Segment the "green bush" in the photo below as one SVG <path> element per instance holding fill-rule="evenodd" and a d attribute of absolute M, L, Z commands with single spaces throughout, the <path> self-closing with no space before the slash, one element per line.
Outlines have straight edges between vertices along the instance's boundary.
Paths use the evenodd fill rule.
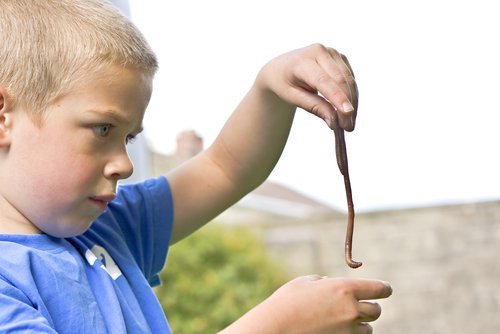
<path fill-rule="evenodd" d="M 174 334 L 215 333 L 224 328 L 254 306 L 266 298 L 288 279 L 279 265 L 271 261 L 267 255 L 261 241 L 247 230 L 241 229 L 232 229 L 215 226 L 206 227 L 171 247 L 166 268 L 161 274 L 163 284 L 155 290 L 169 321 Z"/>

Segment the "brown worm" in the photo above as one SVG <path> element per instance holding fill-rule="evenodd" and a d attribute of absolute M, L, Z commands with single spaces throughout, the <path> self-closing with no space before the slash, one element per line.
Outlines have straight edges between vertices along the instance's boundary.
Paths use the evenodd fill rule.
<path fill-rule="evenodd" d="M 339 125 L 338 116 L 334 113 L 333 122 L 333 129 L 335 137 L 335 146 L 337 163 L 340 171 L 344 178 L 346 196 L 348 208 L 347 225 L 347 229 L 345 243 L 345 260 L 349 267 L 354 269 L 361 266 L 363 262 L 357 262 L 352 259 L 352 245 L 354 225 L 354 217 L 355 215 L 350 181 L 348 167 L 348 163 L 345 140 L 344 131 Z"/>

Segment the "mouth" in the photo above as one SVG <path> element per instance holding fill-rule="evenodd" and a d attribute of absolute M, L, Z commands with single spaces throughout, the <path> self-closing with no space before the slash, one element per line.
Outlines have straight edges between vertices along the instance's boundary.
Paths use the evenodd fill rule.
<path fill-rule="evenodd" d="M 105 195 L 93 196 L 89 198 L 90 201 L 101 210 L 104 211 L 106 208 L 109 202 L 113 201 L 115 199 L 116 195 L 114 194 L 108 194 L 110 195 Z"/>

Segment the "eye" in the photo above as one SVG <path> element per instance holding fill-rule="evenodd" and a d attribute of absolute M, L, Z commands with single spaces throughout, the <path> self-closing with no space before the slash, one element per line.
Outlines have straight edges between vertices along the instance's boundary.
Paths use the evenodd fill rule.
<path fill-rule="evenodd" d="M 112 127 L 112 125 L 110 124 L 102 124 L 94 126 L 93 131 L 94 129 L 95 134 L 101 137 L 103 137 L 107 136 Z"/>
<path fill-rule="evenodd" d="M 126 144 L 130 144 L 134 142 L 136 138 L 136 135 L 131 135 L 133 134 L 129 135 L 128 135 L 126 139 Z"/>

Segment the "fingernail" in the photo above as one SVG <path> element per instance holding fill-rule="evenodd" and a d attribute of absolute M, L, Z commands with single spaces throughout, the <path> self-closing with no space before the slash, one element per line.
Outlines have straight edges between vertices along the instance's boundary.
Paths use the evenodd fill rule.
<path fill-rule="evenodd" d="M 344 102 L 342 106 L 344 114 L 345 113 L 349 113 L 353 111 L 354 109 L 354 108 L 351 103 L 347 102 Z"/>

